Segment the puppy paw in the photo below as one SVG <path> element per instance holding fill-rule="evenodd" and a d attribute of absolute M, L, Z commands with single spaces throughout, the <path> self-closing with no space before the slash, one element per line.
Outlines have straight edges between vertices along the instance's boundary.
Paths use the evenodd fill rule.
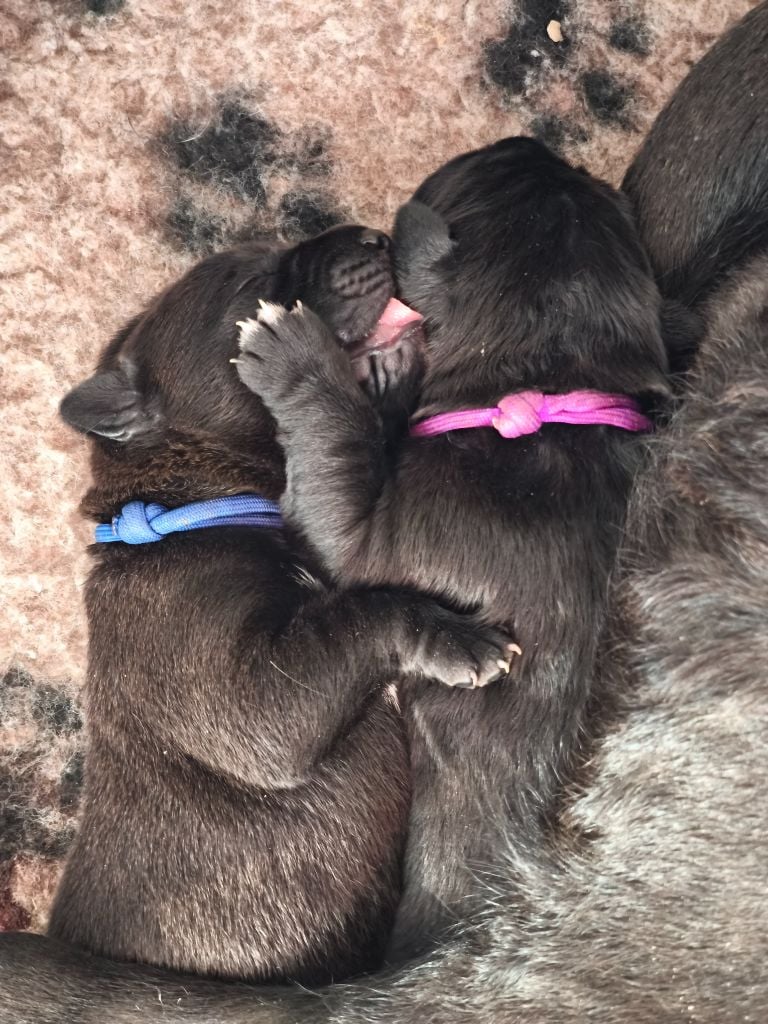
<path fill-rule="evenodd" d="M 469 616 L 463 616 L 441 610 L 441 614 L 424 631 L 410 667 L 410 672 L 428 677 L 449 687 L 477 689 L 502 679 L 509 675 L 514 658 L 521 655 L 521 649 L 504 633 Z"/>
<path fill-rule="evenodd" d="M 239 356 L 235 361 L 239 377 L 248 388 L 261 396 L 268 404 L 278 400 L 298 382 L 302 380 L 321 359 L 328 332 L 321 320 L 299 302 L 290 310 L 279 304 L 260 300 L 256 317 L 237 322 L 239 330 Z"/>

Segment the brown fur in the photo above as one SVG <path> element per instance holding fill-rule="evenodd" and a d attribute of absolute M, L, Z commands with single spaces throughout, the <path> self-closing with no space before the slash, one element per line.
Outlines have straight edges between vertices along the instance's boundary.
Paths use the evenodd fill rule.
<path fill-rule="evenodd" d="M 87 696 L 89 738 L 83 818 L 52 911 L 50 934 L 106 955 L 230 977 L 328 980 L 369 968 L 379 959 L 399 890 L 401 854 L 409 794 L 407 757 L 399 712 L 385 685 L 400 673 L 414 672 L 455 683 L 498 656 L 497 637 L 419 597 L 382 591 L 334 592 L 290 531 L 221 526 L 167 537 L 159 543 L 97 545 L 85 594 L 90 633 Z M 230 362 L 237 350 L 236 320 L 265 295 L 284 301 L 318 295 L 339 336 L 351 341 L 370 330 L 393 291 L 385 238 L 360 229 L 343 227 L 286 252 L 247 247 L 202 262 L 110 343 L 95 374 L 64 399 L 61 412 L 70 424 L 94 435 L 93 484 L 82 506 L 88 516 L 106 522 L 129 500 L 156 501 L 168 507 L 245 491 L 277 499 L 284 483 L 283 460 L 268 413 L 240 382 Z"/>

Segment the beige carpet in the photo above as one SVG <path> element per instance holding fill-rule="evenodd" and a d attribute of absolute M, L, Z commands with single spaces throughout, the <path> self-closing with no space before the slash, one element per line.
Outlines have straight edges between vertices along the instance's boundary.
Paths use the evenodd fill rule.
<path fill-rule="evenodd" d="M 396 207 L 433 167 L 462 150 L 514 133 L 534 134 L 616 183 L 656 113 L 688 68 L 726 27 L 756 4 L 751 0 L 422 0 L 56 0 L 3 0 L 0 4 L 0 386 L 3 431 L 0 440 L 0 563 L 4 593 L 0 624 L 0 928 L 44 928 L 51 892 L 74 826 L 82 775 L 83 723 L 77 702 L 85 656 L 81 592 L 89 531 L 74 510 L 86 483 L 86 446 L 56 420 L 57 403 L 65 390 L 87 373 L 109 333 L 201 254 L 253 231 L 298 238 L 344 218 L 386 227 Z"/>

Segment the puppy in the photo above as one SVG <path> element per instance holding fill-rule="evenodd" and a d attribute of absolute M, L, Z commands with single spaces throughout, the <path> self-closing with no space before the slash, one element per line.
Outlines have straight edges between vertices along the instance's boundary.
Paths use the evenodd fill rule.
<path fill-rule="evenodd" d="M 278 499 L 284 484 L 283 458 L 266 408 L 240 382 L 231 363 L 237 352 L 237 321 L 265 295 L 283 303 L 302 297 L 322 310 L 339 344 L 353 345 L 374 330 L 393 293 L 387 237 L 365 229 L 346 226 L 288 251 L 251 246 L 207 259 L 157 299 L 107 346 L 96 373 L 61 402 L 64 420 L 93 437 L 93 484 L 81 507 L 101 528 L 112 542 L 97 545 L 85 595 L 90 634 L 87 697 L 89 742 L 82 822 L 54 903 L 49 934 L 101 954 L 227 977 L 296 979 L 315 982 L 365 970 L 377 962 L 396 903 L 409 792 L 407 757 L 401 717 L 385 685 L 403 673 L 463 686 L 498 676 L 503 647 L 501 636 L 413 594 L 361 588 L 342 594 L 330 586 L 295 538 L 269 515 L 248 525 L 231 524 L 229 516 L 159 540 L 157 510 L 239 495 Z M 141 511 L 140 544 L 124 543 L 135 529 L 136 503 Z"/>
<path fill-rule="evenodd" d="M 556 819 L 563 780 L 569 779 L 577 750 L 604 611 L 606 584 L 621 533 L 629 487 L 639 465 L 642 445 L 632 433 L 606 425 L 581 426 L 550 424 L 512 441 L 487 428 L 405 439 L 393 464 L 382 459 L 382 428 L 376 411 L 358 387 L 331 333 L 312 312 L 268 307 L 242 331 L 240 379 L 261 395 L 276 419 L 289 470 L 285 509 L 340 582 L 418 587 L 457 608 L 476 610 L 512 634 L 523 650 L 510 677 L 479 693 L 449 692 L 415 682 L 401 694 L 409 727 L 414 788 L 403 896 L 390 952 L 395 959 L 413 955 L 432 945 L 451 923 L 476 910 L 482 883 L 476 875 L 498 863 L 499 825 L 535 845 Z M 667 393 L 665 355 L 660 333 L 660 299 L 624 199 L 612 189 L 568 165 L 534 140 L 515 138 L 458 158 L 430 177 L 398 215 L 395 238 L 397 269 L 403 300 L 427 317 L 428 365 L 415 421 L 460 410 L 497 407 L 502 396 L 533 390 L 551 395 L 586 388 L 654 401 Z"/>

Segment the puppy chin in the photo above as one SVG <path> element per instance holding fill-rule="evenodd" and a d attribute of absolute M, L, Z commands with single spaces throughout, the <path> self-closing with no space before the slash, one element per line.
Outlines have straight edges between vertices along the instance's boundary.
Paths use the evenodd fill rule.
<path fill-rule="evenodd" d="M 385 381 L 387 390 L 398 386 L 403 380 L 420 373 L 423 366 L 426 343 L 422 315 L 396 299 L 391 299 L 374 329 L 369 335 L 347 349 L 355 377 L 359 383 L 367 387 L 373 383 L 379 382 L 375 390 L 379 391 Z"/>
<path fill-rule="evenodd" d="M 373 343 L 373 334 L 349 350 L 351 364 L 356 380 L 364 386 L 373 377 L 380 379 L 383 372 L 391 387 L 396 387 L 403 380 L 419 373 L 423 367 L 426 340 L 423 328 L 420 322 L 408 324 L 401 330 L 387 338 L 385 342 Z"/>

